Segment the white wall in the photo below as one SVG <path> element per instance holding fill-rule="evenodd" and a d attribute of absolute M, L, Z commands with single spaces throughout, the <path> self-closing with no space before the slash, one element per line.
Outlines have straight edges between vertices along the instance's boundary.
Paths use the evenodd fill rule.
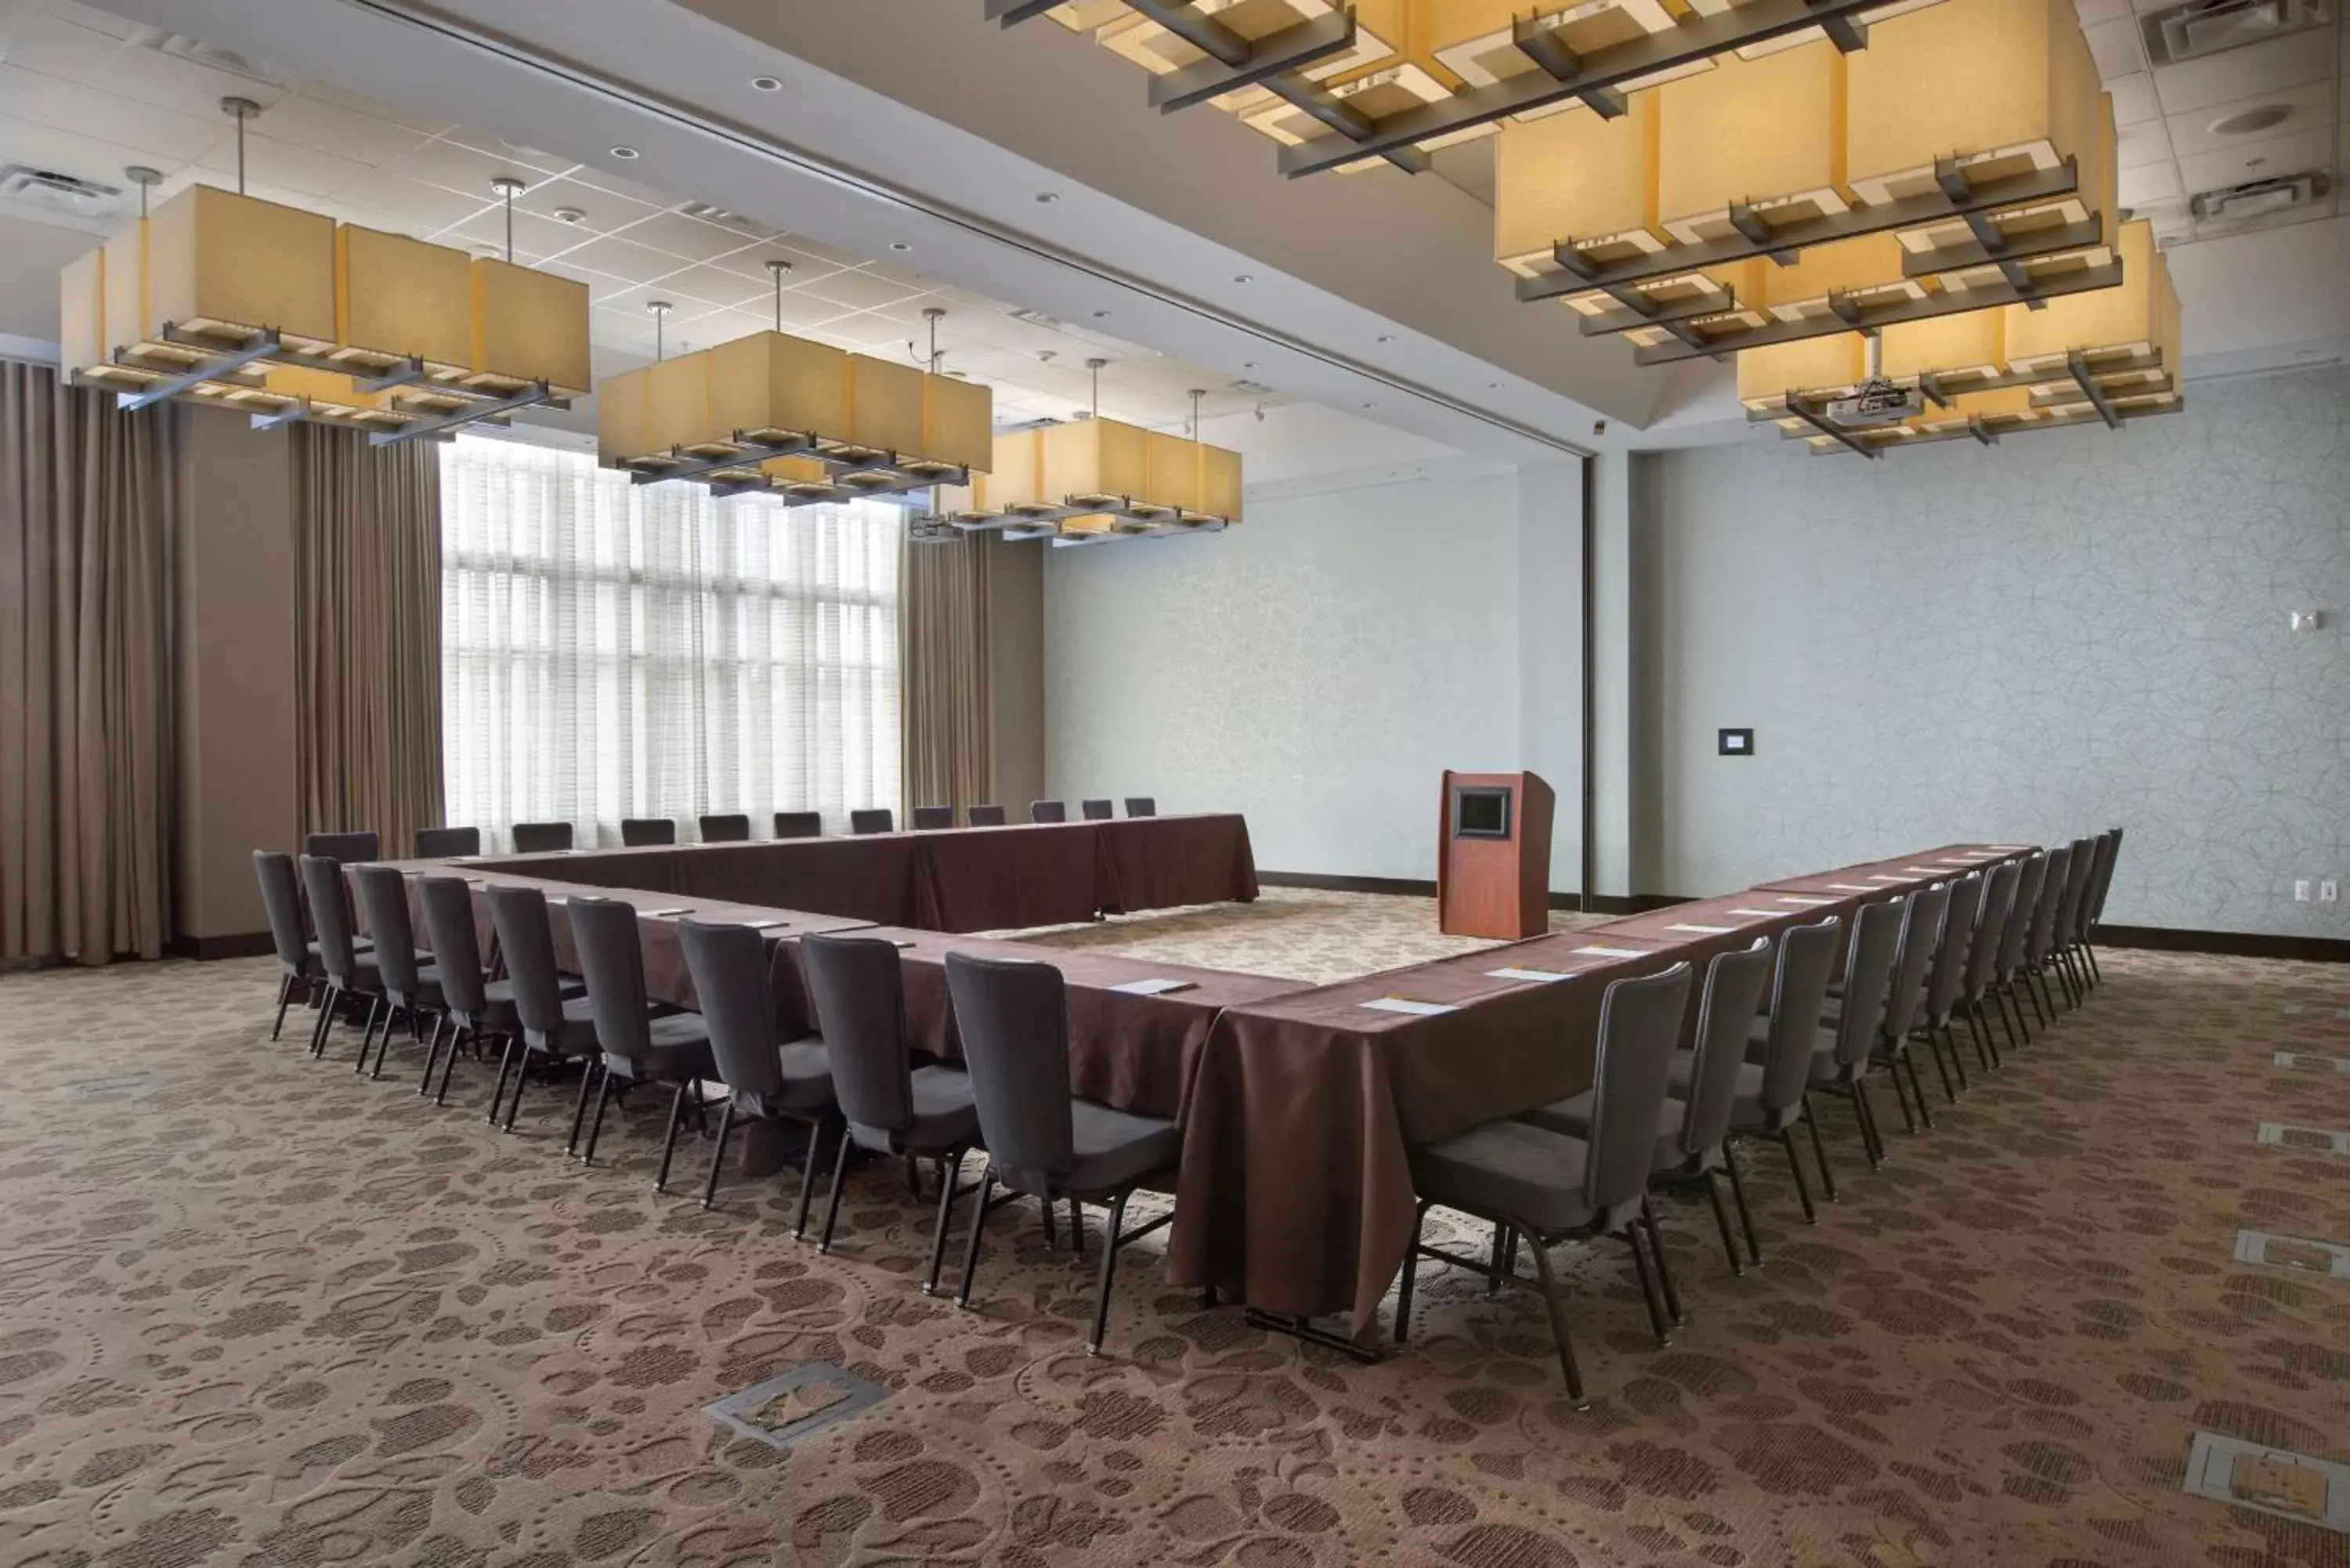
<path fill-rule="evenodd" d="M 1991 451 L 1955 442 L 1866 462 L 1752 445 L 1655 458 L 1653 564 L 1638 613 L 1652 618 L 1661 815 L 1656 892 L 1706 894 L 1800 870 L 1956 839 L 2054 839 L 2119 824 L 2128 832 L 2108 914 L 2115 922 L 2251 932 L 2350 936 L 2350 907 L 2292 901 L 2293 879 L 2350 876 L 2350 670 L 2341 620 L 2350 597 L 2350 374 L 2340 369 L 2189 386 L 2187 412 L 2126 427 L 2015 437 Z M 1759 732 L 1752 760 L 1717 757 L 1716 728 L 1752 725 Z M 2288 633 L 2293 608 L 2324 609 L 2330 624 L 2314 636 Z"/>
<path fill-rule="evenodd" d="M 1420 879 L 1433 878 L 1441 771 L 1536 767 L 1561 794 L 1552 886 L 1571 889 L 1577 858 L 1575 782 L 1579 731 L 1574 668 L 1557 669 L 1558 652 L 1576 647 L 1579 476 L 1571 464 L 1524 472 L 1324 487 L 1270 500 L 1252 492 L 1247 522 L 1225 533 L 1052 551 L 1045 569 L 1047 766 L 1052 794 L 1062 796 L 1156 794 L 1162 810 L 1238 809 L 1247 814 L 1258 865 L 1269 870 Z"/>

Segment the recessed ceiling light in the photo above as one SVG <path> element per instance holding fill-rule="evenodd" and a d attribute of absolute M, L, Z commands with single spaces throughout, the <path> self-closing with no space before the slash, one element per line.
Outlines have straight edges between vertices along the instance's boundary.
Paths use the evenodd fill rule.
<path fill-rule="evenodd" d="M 1392 335 L 1378 335 L 1375 341 L 1379 344 L 1388 344 L 1393 341 Z"/>
<path fill-rule="evenodd" d="M 751 84 L 757 90 L 764 92 L 774 92 L 781 90 L 784 85 L 780 79 L 775 77 L 763 75 L 753 78 Z"/>
<path fill-rule="evenodd" d="M 1260 362 L 1254 361 L 1246 361 L 1243 363 L 1243 368 L 1246 369 L 1254 369 L 1260 368 Z"/>
<path fill-rule="evenodd" d="M 558 222 L 569 225 L 577 225 L 584 222 L 586 214 L 583 209 L 574 206 L 564 206 L 554 209 L 551 215 Z"/>
<path fill-rule="evenodd" d="M 1233 275 L 1232 281 L 1236 284 L 1245 285 L 1253 282 L 1253 275 L 1243 274 Z"/>
<path fill-rule="evenodd" d="M 615 146 L 608 151 L 613 158 L 624 161 L 635 161 L 640 156 L 637 149 L 625 146 Z"/>
<path fill-rule="evenodd" d="M 1092 311 L 1092 318 L 1098 319 L 1107 318 L 1111 313 L 1107 309 Z"/>
<path fill-rule="evenodd" d="M 1035 199 L 1036 202 L 1043 204 L 1050 204 L 1055 202 L 1060 199 L 1058 193 L 1049 191 L 1037 193 Z"/>
<path fill-rule="evenodd" d="M 1498 382 L 1489 382 L 1487 385 L 1487 389 L 1500 389 L 1503 384 Z"/>
<path fill-rule="evenodd" d="M 2214 135 L 2241 136 L 2272 130 L 2292 117 L 2291 106 L 2281 104 L 2266 104 L 2220 116 L 2210 122 L 2209 130 Z"/>
<path fill-rule="evenodd" d="M 1378 405 L 1376 401 L 1366 401 L 1360 405 L 1366 410 L 1377 409 Z"/>
<path fill-rule="evenodd" d="M 913 247 L 909 242 L 891 242 L 889 248 L 894 252 L 903 253 L 910 252 Z"/>

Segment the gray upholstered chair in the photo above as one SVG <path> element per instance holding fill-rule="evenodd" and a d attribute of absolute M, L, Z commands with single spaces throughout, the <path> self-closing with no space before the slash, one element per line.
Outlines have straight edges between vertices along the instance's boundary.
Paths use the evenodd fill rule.
<path fill-rule="evenodd" d="M 1066 803 L 1059 800 L 1035 800 L 1030 804 L 1030 821 L 1035 824 L 1062 824 L 1067 821 Z"/>
<path fill-rule="evenodd" d="M 736 1124 L 793 1122 L 807 1128 L 793 1231 L 804 1233 L 824 1132 L 837 1120 L 829 1057 L 823 1039 L 812 1036 L 785 1041 L 776 1025 L 769 972 L 770 958 L 760 932 L 750 926 L 681 921 L 680 935 L 720 1077 L 729 1087 L 712 1155 L 713 1177 L 724 1157 L 729 1135 Z"/>
<path fill-rule="evenodd" d="M 1950 881 L 1940 936 L 1929 969 L 1921 1013 L 1915 1032 L 1932 1054 L 1948 1098 L 1955 1103 L 1957 1092 L 1970 1086 L 1952 1026 L 1963 984 L 1964 966 L 1974 941 L 1984 889 L 1983 875 L 1977 870 Z"/>
<path fill-rule="evenodd" d="M 1702 1182 L 1712 1208 L 1728 1262 L 1736 1274 L 1744 1271 L 1715 1179 L 1726 1165 L 1743 1215 L 1742 1182 L 1726 1149 L 1731 1111 L 1750 1029 L 1759 1011 L 1771 970 L 1771 941 L 1760 937 L 1744 950 L 1716 955 L 1708 964 L 1693 1051 L 1675 1054 L 1669 1096 L 1659 1109 L 1650 1183 L 1653 1189 L 1672 1190 Z M 1586 1142 L 1590 1141 L 1596 1088 L 1527 1113 L 1521 1118 Z M 1669 1314 L 1676 1323 L 1682 1319 L 1669 1268 L 1659 1268 Z M 1651 1208 L 1643 1217 L 1660 1261 L 1663 1252 Z M 1760 1257 L 1750 1218 L 1746 1222 L 1750 1247 Z"/>
<path fill-rule="evenodd" d="M 568 995 L 556 963 L 546 897 L 536 885 L 492 884 L 487 890 L 494 932 L 506 969 L 517 1027 L 507 1034 L 487 1119 L 496 1125 L 510 1071 L 515 1086 L 503 1123 L 504 1131 L 513 1131 L 533 1058 L 546 1065 L 594 1056 L 598 1052 L 591 1007 L 583 995 Z"/>
<path fill-rule="evenodd" d="M 2010 916 L 2002 931 L 1997 961 L 1994 994 L 2001 1002 L 2002 1023 L 2012 1012 L 2016 1033 L 2024 1044 L 2031 1040 L 2030 1026 L 2023 1014 L 2023 1004 L 2016 996 L 2021 984 L 2028 1000 L 2030 993 L 2023 973 L 2030 930 L 2049 872 L 2048 852 L 2042 848 L 2021 861 L 2022 873 Z"/>
<path fill-rule="evenodd" d="M 1423 1257 L 1488 1274 L 1489 1285 L 1525 1282 L 1510 1265 L 1521 1240 L 1531 1252 L 1570 1398 L 1579 1409 L 1588 1406 L 1548 1250 L 1561 1242 L 1616 1234 L 1630 1250 L 1652 1324 L 1664 1338 L 1664 1317 L 1641 1235 L 1675 1041 L 1679 1036 L 1690 983 L 1691 966 L 1682 961 L 1657 975 L 1612 981 L 1602 997 L 1588 1141 L 1511 1117 L 1491 1122 L 1409 1151 L 1418 1198 L 1415 1226 L 1403 1267 L 1394 1334 L 1399 1345 L 1408 1336 L 1419 1260 Z M 1503 1256 L 1482 1262 L 1424 1245 L 1420 1239 L 1426 1210 L 1438 1204 L 1493 1223 Z"/>
<path fill-rule="evenodd" d="M 903 985 L 899 950 L 891 940 L 812 933 L 800 939 L 799 949 L 816 1020 L 831 1062 L 834 1090 L 847 1129 L 836 1157 L 818 1250 L 828 1252 L 837 1225 L 849 1143 L 877 1153 L 931 1161 L 939 1187 L 939 1206 L 922 1293 L 935 1294 L 953 1215 L 962 1197 L 977 1187 L 961 1180 L 962 1157 L 979 1141 L 978 1116 L 970 1076 L 959 1068 L 935 1064 L 913 1066 L 906 1029 Z"/>
<path fill-rule="evenodd" d="M 274 947 L 281 966 L 280 987 L 272 1039 L 280 1038 L 285 1015 L 297 989 L 314 999 L 326 978 L 316 946 L 307 934 L 299 880 L 293 858 L 280 852 L 255 850 L 253 859 Z"/>
<path fill-rule="evenodd" d="M 1913 1133 L 1935 1124 L 1909 1048 L 1911 1038 L 1922 1021 L 1928 970 L 1942 938 L 1943 917 L 1950 900 L 1950 884 L 1938 881 L 1908 894 L 1898 902 L 1903 915 L 1897 956 L 1871 1063 L 1886 1069 L 1892 1082 L 1907 1129 Z M 1909 1087 L 1905 1091 L 1902 1075 L 1906 1069 Z M 1831 1012 L 1842 1003 L 1831 1002 Z"/>
<path fill-rule="evenodd" d="M 412 1037 L 421 1044 L 423 1017 L 430 1012 L 436 1040 L 444 1022 L 445 1005 L 435 966 L 420 961 L 410 911 L 407 877 L 394 867 L 364 863 L 349 869 L 375 945 L 383 1013 L 382 1033 L 370 1077 L 380 1078 L 394 1026 L 404 1019 L 410 1024 Z M 365 1043 L 354 1072 L 368 1070 Z"/>
<path fill-rule="evenodd" d="M 1839 999 L 1831 1018 L 1824 1014 L 1815 1037 L 1810 1076 L 1811 1089 L 1845 1096 L 1852 1106 L 1868 1162 L 1873 1169 L 1883 1164 L 1883 1144 L 1865 1080 L 1866 1065 L 1887 1012 L 1898 943 L 1908 906 L 1901 901 L 1887 900 L 1866 904 L 1856 915 Z"/>
<path fill-rule="evenodd" d="M 1114 815 L 1114 803 L 1108 799 L 1087 799 L 1081 802 L 1081 812 L 1084 819 L 1089 821 L 1110 821 Z"/>
<path fill-rule="evenodd" d="M 779 839 L 815 837 L 822 836 L 822 820 L 820 811 L 780 811 L 773 815 L 773 836 Z"/>
<path fill-rule="evenodd" d="M 312 833 L 306 836 L 303 852 L 307 855 L 319 857 L 345 864 L 354 864 L 381 859 L 379 835 L 370 830 L 334 833 Z"/>
<path fill-rule="evenodd" d="M 620 825 L 623 846 L 629 847 L 670 846 L 676 844 L 676 821 L 669 818 L 624 818 Z"/>
<path fill-rule="evenodd" d="M 1007 819 L 1006 808 L 999 804 L 978 804 L 969 807 L 966 815 L 969 826 L 975 827 L 1005 826 Z"/>
<path fill-rule="evenodd" d="M 2053 1024 L 2058 1006 L 2047 981 L 2047 972 L 2056 948 L 2057 917 L 2070 877 L 2074 852 L 2070 845 L 2059 845 L 2046 850 L 2046 867 L 2027 929 L 2020 977 L 2024 982 L 2024 994 L 2032 1002 L 2035 1015 L 2045 1024 Z"/>
<path fill-rule="evenodd" d="M 515 983 L 511 979 L 487 980 L 481 951 L 473 886 L 455 876 L 430 876 L 418 879 L 418 895 L 427 940 L 442 997 L 449 1040 L 437 1090 L 432 1085 L 432 1072 L 441 1045 L 438 1031 L 432 1038 L 419 1096 L 432 1093 L 436 1105 L 444 1104 L 461 1046 L 471 1045 L 479 1053 L 484 1039 L 510 1037 L 521 1025 L 514 1004 Z M 582 981 L 561 980 L 558 992 L 567 1000 L 584 993 Z"/>
<path fill-rule="evenodd" d="M 741 842 L 751 839 L 751 822 L 747 814 L 706 814 L 700 816 L 698 826 L 700 839 L 703 843 Z"/>
<path fill-rule="evenodd" d="M 895 831 L 894 816 L 890 807 L 856 809 L 851 812 L 851 830 L 854 835 L 887 834 Z"/>
<path fill-rule="evenodd" d="M 1999 1045 L 1991 1030 L 1984 1002 L 1993 998 L 2001 949 L 2004 944 L 2016 906 L 2016 897 L 2023 868 L 2022 861 L 2008 859 L 1992 867 L 1985 883 L 1982 901 L 1960 977 L 1955 1013 L 1968 1021 L 1980 1062 L 1993 1068 L 2003 1062 Z M 2000 1016 L 2002 1032 L 2008 1030 L 2003 1011 Z M 2009 1030 L 2010 1044 L 2015 1037 Z"/>
<path fill-rule="evenodd" d="M 1103 1205 L 1107 1212 L 1087 1352 L 1097 1355 L 1103 1343 L 1118 1251 L 1171 1221 L 1172 1210 L 1129 1231 L 1123 1224 L 1130 1195 L 1146 1186 L 1170 1183 L 1182 1145 L 1178 1124 L 1075 1097 L 1071 1088 L 1064 983 L 1059 969 L 1039 962 L 980 958 L 950 951 L 944 964 L 956 1026 L 961 1037 L 988 1157 L 967 1248 L 957 1304 L 969 1306 L 989 1211 L 1023 1195 L 1037 1198 L 1049 1220 L 1055 1199 Z"/>
<path fill-rule="evenodd" d="M 363 1054 L 371 1035 L 381 989 L 373 950 L 359 950 L 354 938 L 354 923 L 340 861 L 305 853 L 298 864 L 309 907 L 318 956 L 327 988 L 311 1042 L 312 1057 L 322 1057 L 335 1022 L 346 1002 L 363 998 L 368 1003 L 368 1036 L 363 1039 Z"/>
<path fill-rule="evenodd" d="M 2085 972 L 2078 958 L 2079 928 L 2094 876 L 2097 842 L 2085 837 L 2071 841 L 2066 880 L 2058 903 L 2049 967 L 2055 974 L 2070 1005 L 2077 1008 L 2085 998 L 2087 986 Z"/>
<path fill-rule="evenodd" d="M 1731 1110 L 1730 1140 L 1732 1145 L 1751 1137 L 1774 1139 L 1784 1152 L 1807 1224 L 1817 1217 L 1794 1140 L 1793 1127 L 1799 1119 L 1808 1127 L 1825 1189 L 1832 1199 L 1836 1194 L 1818 1127 L 1808 1104 L 1808 1089 L 1827 987 L 1842 930 L 1842 920 L 1833 917 L 1786 931 L 1779 939 L 1768 1016 L 1750 1021 L 1745 1061 L 1740 1069 Z M 1693 1070 L 1677 1056 L 1672 1092 L 1680 1096 Z M 1744 1211 L 1744 1193 L 1733 1189 Z"/>
<path fill-rule="evenodd" d="M 2114 826 L 2099 836 L 2100 848 L 2085 906 L 2079 945 L 2093 982 L 2101 981 L 2101 975 L 2091 940 L 2101 925 L 2124 832 L 2120 826 Z"/>
<path fill-rule="evenodd" d="M 668 1085 L 672 1091 L 656 1190 L 664 1190 L 683 1109 L 689 1097 L 700 1107 L 699 1082 L 717 1075 L 703 1019 L 697 1013 L 652 1005 L 647 997 L 638 911 L 632 903 L 576 895 L 567 901 L 567 912 L 601 1058 L 584 1070 L 567 1152 L 577 1148 L 591 1079 L 596 1088 L 593 1121 L 588 1125 L 583 1163 L 591 1164 L 610 1095 L 646 1084 Z M 706 1184 L 702 1207 L 710 1207 L 715 1164 L 711 1183 Z"/>
<path fill-rule="evenodd" d="M 1125 804 L 1127 815 L 1130 818 L 1151 817 L 1157 815 L 1155 798 L 1147 797 L 1127 797 Z"/>
<path fill-rule="evenodd" d="M 414 837 L 414 854 L 417 858 L 442 858 L 480 855 L 482 851 L 482 832 L 478 826 L 441 826 L 417 829 Z"/>
<path fill-rule="evenodd" d="M 912 827 L 918 830 L 933 830 L 952 828 L 955 825 L 955 808 L 951 805 L 923 805 L 915 807 L 912 815 Z"/>
<path fill-rule="evenodd" d="M 549 853 L 570 850 L 574 846 L 575 838 L 573 826 L 567 822 L 545 822 L 541 823 L 516 823 L 510 828 L 514 848 L 516 854 Z"/>

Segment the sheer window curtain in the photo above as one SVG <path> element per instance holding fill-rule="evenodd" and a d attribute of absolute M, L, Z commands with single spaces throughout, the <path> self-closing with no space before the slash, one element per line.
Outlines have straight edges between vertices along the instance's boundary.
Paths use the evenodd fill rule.
<path fill-rule="evenodd" d="M 700 813 L 818 809 L 836 826 L 855 807 L 898 805 L 900 777 L 899 604 L 902 513 L 876 504 L 787 509 L 764 496 L 716 500 L 692 484 L 637 485 L 577 452 L 463 436 L 442 448 L 444 763 L 448 821 L 502 830 L 515 821 L 569 820 L 584 842 L 616 842 L 622 817 L 675 817 L 686 829 Z"/>

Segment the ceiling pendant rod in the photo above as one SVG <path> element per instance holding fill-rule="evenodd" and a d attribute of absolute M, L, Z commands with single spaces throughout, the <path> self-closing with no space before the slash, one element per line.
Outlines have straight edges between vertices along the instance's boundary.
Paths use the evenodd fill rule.
<path fill-rule="evenodd" d="M 501 198 L 504 207 L 504 259 L 510 265 L 515 265 L 514 216 L 515 197 L 525 188 L 525 182 L 520 178 L 510 175 L 500 175 L 491 182 L 493 191 Z"/>
<path fill-rule="evenodd" d="M 124 177 L 139 188 L 140 206 L 140 216 L 142 222 L 150 218 L 149 204 L 151 188 L 162 182 L 163 177 L 161 171 L 150 166 L 135 165 L 125 167 Z"/>
<path fill-rule="evenodd" d="M 927 358 L 927 368 L 931 374 L 941 374 L 942 352 L 938 346 L 938 323 L 947 313 L 943 306 L 924 307 L 923 314 L 929 325 L 929 351 Z"/>
<path fill-rule="evenodd" d="M 1191 405 L 1189 432 L 1189 438 L 1196 443 L 1201 440 L 1201 407 L 1206 389 L 1194 388 L 1188 390 Z"/>
<path fill-rule="evenodd" d="M 261 113 L 261 107 L 255 100 L 247 98 L 233 96 L 220 99 L 220 109 L 235 119 L 237 194 L 246 195 L 246 157 L 245 130 L 246 121 Z"/>
<path fill-rule="evenodd" d="M 793 264 L 786 260 L 770 259 L 764 265 L 772 279 L 774 308 L 774 328 L 778 334 L 784 330 L 783 297 L 785 278 L 793 269 Z"/>
<path fill-rule="evenodd" d="M 1087 360 L 1087 366 L 1091 375 L 1091 418 L 1099 419 L 1099 378 L 1101 369 L 1109 363 L 1105 358 L 1091 358 Z"/>
<path fill-rule="evenodd" d="M 649 301 L 645 308 L 653 315 L 656 325 L 656 363 L 665 359 L 665 324 L 666 317 L 673 307 L 672 303 L 663 300 Z"/>

